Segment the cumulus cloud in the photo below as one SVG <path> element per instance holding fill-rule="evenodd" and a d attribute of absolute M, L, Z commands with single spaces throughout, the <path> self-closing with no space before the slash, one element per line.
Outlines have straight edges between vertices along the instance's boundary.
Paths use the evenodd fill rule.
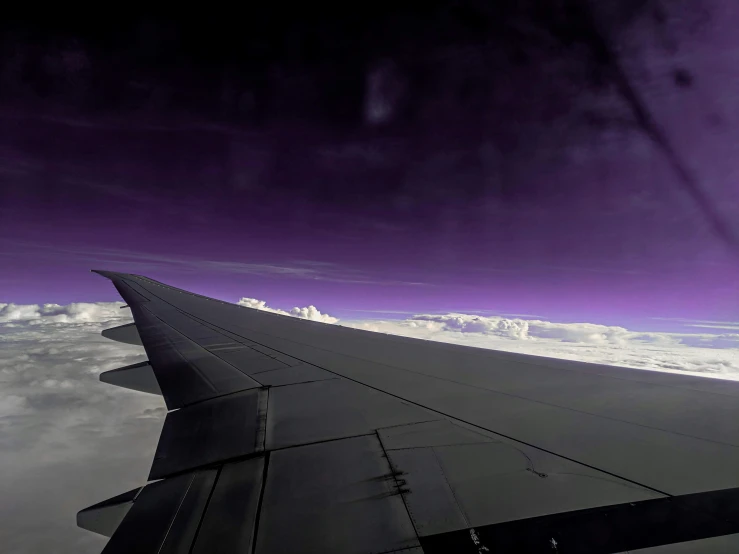
<path fill-rule="evenodd" d="M 288 312 L 283 310 L 271 308 L 266 305 L 266 301 L 245 297 L 238 300 L 237 304 L 247 307 L 284 315 L 326 323 L 335 323 L 340 320 L 327 314 L 321 313 L 315 306 L 311 305 L 303 308 L 295 307 Z"/>
<path fill-rule="evenodd" d="M 0 503 L 0 541 L 5 551 L 17 553 L 60 552 L 99 553 L 107 539 L 76 528 L 74 515 L 80 509 L 145 482 L 166 411 L 161 398 L 100 383 L 97 377 L 100 372 L 145 360 L 143 348 L 112 342 L 100 336 L 101 329 L 130 322 L 130 313 L 120 302 L 34 305 L 0 304 L 0 464 L 0 497 L 14 500 Z M 583 323 L 557 323 L 544 320 L 454 313 L 450 314 L 420 314 L 400 320 L 373 320 L 345 321 L 341 324 L 373 331 L 530 354 L 664 371 L 694 372 L 726 378 L 739 378 L 739 334 L 691 334 L 638 332 L 622 327 Z M 238 304 L 305 319 L 335 323 L 338 319 L 322 313 L 313 306 L 286 311 L 270 308 L 264 301 L 244 297 Z"/>
<path fill-rule="evenodd" d="M 59 323 L 79 323 L 92 322 L 96 323 L 118 319 L 122 316 L 120 308 L 124 305 L 119 302 L 101 302 L 97 303 L 74 303 L 62 306 L 58 304 L 43 304 L 21 305 L 10 303 L 0 303 L 0 323 L 24 322 L 33 325 Z"/>
<path fill-rule="evenodd" d="M 697 373 L 739 380 L 739 334 L 638 332 L 619 326 L 609 326 L 590 323 L 561 323 L 539 320 L 465 314 L 420 314 L 401 320 L 352 321 L 343 324 L 357 328 L 412 337 L 527 354 L 643 369 Z"/>

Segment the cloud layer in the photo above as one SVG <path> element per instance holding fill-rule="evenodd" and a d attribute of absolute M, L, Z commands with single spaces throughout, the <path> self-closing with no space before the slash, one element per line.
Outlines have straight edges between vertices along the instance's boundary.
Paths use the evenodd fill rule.
<path fill-rule="evenodd" d="M 655 370 L 688 372 L 739 380 L 739 334 L 637 332 L 618 326 L 608 326 L 590 323 L 562 323 L 495 316 L 488 317 L 466 314 L 421 314 L 402 320 L 383 320 L 343 322 L 350 326 L 373 331 L 492 349 L 588 362 Z"/>
<path fill-rule="evenodd" d="M 79 509 L 139 485 L 145 479 L 160 431 L 165 410 L 161 398 L 105 385 L 97 380 L 100 372 L 146 359 L 142 348 L 108 341 L 99 335 L 102 329 L 131 321 L 130 311 L 120 309 L 123 303 L 109 303 L 57 305 L 26 305 L 0 304 L 0 448 L 0 497 L 7 500 L 0 503 L 0 541 L 4 551 L 18 553 L 100 553 L 107 539 L 76 528 L 75 515 Z"/>
<path fill-rule="evenodd" d="M 663 371 L 688 372 L 739 380 L 739 333 L 678 333 L 633 331 L 621 326 L 609 326 L 592 323 L 561 323 L 542 320 L 456 313 L 444 314 L 417 314 L 402 320 L 365 320 L 343 321 L 342 325 L 373 331 L 437 341 L 580 361 Z M 252 298 L 242 298 L 238 304 L 252 308 L 328 323 L 337 323 L 339 319 L 322 313 L 313 306 L 286 311 L 269 307 L 265 301 Z M 730 326 L 716 329 L 732 331 Z"/>
<path fill-rule="evenodd" d="M 72 303 L 64 306 L 57 304 L 42 304 L 22 305 L 10 303 L 0 303 L 0 323 L 22 322 L 31 325 L 39 325 L 61 323 L 97 323 L 116 320 L 129 315 L 121 312 L 122 303 L 116 302 L 99 302 L 97 303 Z"/>
<path fill-rule="evenodd" d="M 146 359 L 142 348 L 108 341 L 99 335 L 102 329 L 131 321 L 130 313 L 120 302 L 32 305 L 0 304 L 0 450 L 0 497 L 14 501 L 0 503 L 0 544 L 13 553 L 61 552 L 99 553 L 106 539 L 75 528 L 75 514 L 79 509 L 144 483 L 166 411 L 160 398 L 99 383 L 98 373 Z M 343 325 L 379 332 L 538 355 L 666 371 L 685 371 L 739 379 L 739 334 L 691 334 L 635 332 L 622 327 L 582 323 L 555 323 L 541 320 L 456 314 L 420 314 L 400 320 L 369 320 L 341 321 Z M 241 305 L 316 321 L 336 323 L 338 319 L 309 306 L 288 311 L 272 308 L 259 299 L 241 298 Z"/>

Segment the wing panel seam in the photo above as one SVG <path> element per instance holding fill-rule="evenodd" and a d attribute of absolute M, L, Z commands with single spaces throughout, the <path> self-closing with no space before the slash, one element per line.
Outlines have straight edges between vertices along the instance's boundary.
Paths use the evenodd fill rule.
<path fill-rule="evenodd" d="M 432 412 L 443 416 L 448 419 L 461 422 L 465 424 L 508 439 L 589 468 L 634 484 L 666 496 L 674 496 L 666 492 L 611 472 L 535 445 L 527 442 L 468 421 L 448 414 L 440 410 L 433 408 L 424 405 L 346 376 L 303 359 L 294 357 L 303 362 L 333 374 L 371 389 Z M 702 440 L 697 438 L 693 437 L 697 440 Z M 282 353 L 278 350 L 274 349 L 276 351 Z M 197 316 L 192 316 L 198 319 Z"/>
<path fill-rule="evenodd" d="M 188 551 L 189 554 L 191 554 L 194 548 L 203 523 L 205 519 L 207 512 L 209 506 L 223 469 L 221 465 L 218 469 L 211 489 L 205 504 L 198 523 L 192 542 Z"/>
<path fill-rule="evenodd" d="M 257 552 L 257 542 L 262 509 L 266 490 L 267 480 L 270 458 L 270 453 L 268 450 L 264 457 L 264 466 L 262 472 L 262 480 L 254 523 L 254 530 L 252 540 L 252 547 L 251 552 L 253 553 Z"/>
<path fill-rule="evenodd" d="M 417 524 L 411 509 L 406 500 L 403 487 L 398 478 L 399 473 L 397 469 L 394 465 L 383 442 L 383 441 L 378 429 L 375 433 L 383 453 L 385 459 L 386 459 L 391 472 L 396 490 L 400 496 L 409 518 L 413 527 L 416 539 L 420 541 L 420 536 L 417 528 Z"/>
<path fill-rule="evenodd" d="M 158 548 L 157 553 L 161 552 L 161 550 L 164 546 L 174 523 L 188 494 L 197 475 L 197 472 L 193 472 L 188 483 L 187 488 L 181 498 L 177 508 L 170 521 L 166 532 L 160 543 Z"/>

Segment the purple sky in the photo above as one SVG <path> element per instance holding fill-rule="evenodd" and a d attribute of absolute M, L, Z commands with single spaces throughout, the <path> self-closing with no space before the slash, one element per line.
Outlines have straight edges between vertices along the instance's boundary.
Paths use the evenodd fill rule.
<path fill-rule="evenodd" d="M 544 22 L 523 10 L 484 15 L 479 2 L 467 2 L 474 13 L 432 24 L 383 13 L 348 26 L 341 13 L 302 21 L 272 20 L 263 34 L 240 45 L 235 24 L 216 20 L 203 23 L 201 42 L 193 40 L 193 22 L 124 21 L 107 30 L 38 28 L 22 21 L 4 29 L 0 80 L 0 301 L 23 303 L 111 300 L 110 283 L 88 272 L 90 268 L 130 271 L 233 302 L 243 296 L 260 298 L 277 307 L 312 304 L 341 318 L 370 317 L 373 311 L 485 311 L 648 327 L 652 317 L 739 320 L 739 251 L 717 228 L 738 237 L 739 43 L 735 37 L 739 11 L 728 2 L 707 1 L 660 4 L 648 1 L 628 14 L 600 1 L 592 14 L 599 32 L 579 31 L 568 18 L 563 32 L 552 14 Z M 695 185 L 709 201 L 708 212 L 694 196 Z M 666 145 L 677 153 L 679 168 L 666 156 Z M 639 105 L 647 109 L 649 122 L 639 118 Z M 599 57 L 603 43 L 614 56 Z M 624 92 L 625 80 L 639 102 Z M 388 39 L 373 40 L 380 28 Z"/>

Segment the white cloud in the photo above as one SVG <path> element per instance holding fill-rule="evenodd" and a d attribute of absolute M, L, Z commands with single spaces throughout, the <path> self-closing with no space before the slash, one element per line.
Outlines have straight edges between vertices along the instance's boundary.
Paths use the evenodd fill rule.
<path fill-rule="evenodd" d="M 633 331 L 621 326 L 609 326 L 592 323 L 559 323 L 542 320 L 452 313 L 448 314 L 420 314 L 401 320 L 372 320 L 344 321 L 343 325 L 379 332 L 492 349 L 603 364 L 672 372 L 687 372 L 739 380 L 739 334 L 643 332 Z M 242 298 L 238 304 L 257 309 L 328 323 L 336 323 L 338 319 L 321 313 L 314 307 L 294 308 L 289 312 L 268 307 L 265 301 L 252 298 Z"/>
<path fill-rule="evenodd" d="M 400 320 L 350 321 L 342 324 L 357 328 L 424 339 L 513 352 L 595 363 L 665 371 L 688 372 L 739 380 L 739 334 L 703 334 L 639 332 L 618 326 L 608 326 L 590 323 L 558 323 L 539 320 L 512 319 L 498 316 L 487 317 L 467 314 L 423 314 Z"/>
<path fill-rule="evenodd" d="M 17 322 L 27 322 L 31 324 L 72 323 L 98 322 L 115 320 L 125 315 L 121 311 L 122 302 L 101 302 L 97 303 L 74 303 L 62 306 L 57 304 L 43 304 L 21 305 L 10 303 L 0 303 L 0 323 Z"/>
<path fill-rule="evenodd" d="M 592 323 L 558 323 L 542 320 L 452 313 L 448 314 L 420 314 L 401 320 L 375 320 L 345 321 L 343 325 L 379 332 L 486 348 L 587 362 L 672 372 L 698 373 L 732 379 L 739 379 L 739 334 L 642 332 L 630 330 L 620 326 L 609 326 Z M 285 311 L 268 307 L 265 301 L 252 298 L 242 298 L 238 303 L 247 307 L 329 323 L 336 323 L 338 319 L 321 313 L 312 306 Z"/>
<path fill-rule="evenodd" d="M 322 314 L 315 306 L 311 305 L 310 306 L 301 308 L 295 307 L 290 310 L 289 315 L 300 318 L 327 323 L 334 323 L 338 322 L 338 318 L 326 314 Z"/>
<path fill-rule="evenodd" d="M 292 308 L 289 312 L 284 310 L 271 308 L 267 306 L 265 301 L 252 298 L 243 297 L 236 303 L 242 306 L 284 315 L 326 323 L 335 323 L 340 320 L 327 314 L 322 313 L 313 305 L 301 308 L 297 307 Z"/>
<path fill-rule="evenodd" d="M 735 330 L 739 331 L 739 324 L 734 323 L 732 324 L 725 324 L 721 325 L 713 324 L 687 324 L 686 326 L 690 327 L 703 328 L 708 328 L 730 330 Z"/>
<path fill-rule="evenodd" d="M 236 303 L 239 305 L 255 309 L 276 313 L 280 313 L 284 315 L 288 315 L 286 311 L 281 310 L 273 309 L 266 306 L 266 301 L 256 299 L 252 298 L 243 297 Z"/>

